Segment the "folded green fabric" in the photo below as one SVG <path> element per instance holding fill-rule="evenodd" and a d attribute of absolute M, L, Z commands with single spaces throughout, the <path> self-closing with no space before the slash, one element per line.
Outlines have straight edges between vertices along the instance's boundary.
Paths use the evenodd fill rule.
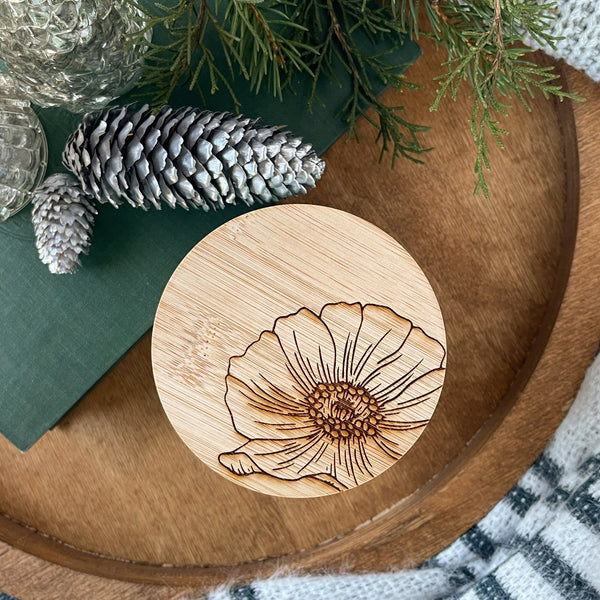
<path fill-rule="evenodd" d="M 147 213 L 124 206 L 118 210 L 102 205 L 96 221 L 92 249 L 79 272 L 69 276 L 52 275 L 37 257 L 29 209 L 0 225 L 0 432 L 21 450 L 26 450 L 63 416 L 112 365 L 150 328 L 161 293 L 172 272 L 188 251 L 210 231 L 249 209 L 241 206 L 211 213 L 165 209 Z M 303 75 L 298 75 L 281 103 L 266 92 L 257 96 L 248 91 L 246 82 L 240 78 L 235 85 L 236 94 L 241 101 L 243 115 L 263 118 L 268 124 L 283 124 L 312 143 L 321 154 L 346 130 L 346 124 L 339 114 L 350 89 L 349 75 L 339 69 L 339 81 L 324 81 L 318 92 L 320 100 L 309 115 L 306 104 L 310 83 Z M 60 163 L 61 153 L 68 136 L 78 125 L 81 118 L 59 109 L 38 110 L 48 138 L 50 158 L 48 174 L 64 170 Z M 407 41 L 389 54 L 389 60 L 404 69 L 418 57 L 420 50 L 414 43 Z M 208 107 L 214 110 L 232 110 L 231 100 L 227 92 L 221 91 L 212 96 L 206 95 Z M 172 106 L 199 105 L 198 95 L 179 88 L 172 98 Z M 119 102 L 131 102 L 130 97 Z"/>

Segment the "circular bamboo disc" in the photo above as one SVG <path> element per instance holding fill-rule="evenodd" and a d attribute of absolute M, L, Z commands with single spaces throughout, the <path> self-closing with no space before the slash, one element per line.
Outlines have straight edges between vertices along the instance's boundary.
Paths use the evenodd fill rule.
<path fill-rule="evenodd" d="M 295 498 L 328 495 L 364 484 L 394 465 L 412 447 L 428 423 L 440 395 L 445 373 L 445 331 L 436 296 L 419 266 L 399 243 L 375 226 L 344 211 L 302 204 L 270 207 L 237 217 L 208 235 L 181 262 L 164 291 L 155 320 L 152 346 L 153 368 L 161 402 L 175 430 L 194 453 L 216 472 L 255 491 Z"/>

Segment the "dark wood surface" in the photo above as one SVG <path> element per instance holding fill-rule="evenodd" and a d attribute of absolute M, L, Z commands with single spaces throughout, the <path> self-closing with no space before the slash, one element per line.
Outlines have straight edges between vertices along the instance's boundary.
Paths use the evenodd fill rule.
<path fill-rule="evenodd" d="M 389 99 L 406 103 L 410 116 L 433 126 L 423 141 L 436 147 L 423 168 L 402 161 L 393 172 L 377 162 L 378 151 L 366 122 L 360 126 L 363 143 L 339 141 L 327 154 L 327 175 L 306 201 L 342 208 L 370 220 L 400 241 L 422 266 L 437 293 L 446 320 L 449 354 L 447 382 L 436 413 L 420 440 L 400 463 L 372 482 L 339 496 L 308 500 L 273 499 L 235 486 L 207 469 L 183 445 L 166 420 L 156 396 L 151 375 L 149 335 L 144 337 L 57 427 L 24 455 L 1 440 L 0 539 L 0 589 L 23 598 L 148 598 L 177 598 L 193 594 L 209 585 L 234 578 L 241 581 L 284 565 L 299 569 L 337 568 L 384 569 L 414 565 L 443 547 L 484 514 L 503 495 L 538 454 L 567 409 L 600 338 L 600 307 L 597 301 L 600 230 L 600 149 L 597 138 L 600 109 L 600 87 L 567 67 L 569 84 L 588 99 L 572 106 L 536 101 L 532 115 L 517 107 L 506 124 L 511 131 L 505 152 L 492 150 L 491 198 L 473 197 L 473 152 L 467 125 L 469 110 L 466 95 L 433 114 L 428 111 L 435 89 L 431 79 L 440 69 L 441 54 L 428 47 L 409 74 L 426 87 L 420 93 Z M 195 585 L 200 587 L 172 589 L 172 585 Z M 161 584 L 151 588 L 131 581 Z"/>

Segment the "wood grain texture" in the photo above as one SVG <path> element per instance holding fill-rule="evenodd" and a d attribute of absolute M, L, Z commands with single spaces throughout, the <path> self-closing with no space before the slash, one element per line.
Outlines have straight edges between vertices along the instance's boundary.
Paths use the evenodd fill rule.
<path fill-rule="evenodd" d="M 13 545 L 1 547 L 0 582 L 5 591 L 27 599 L 78 598 L 86 594 L 96 598 L 187 597 L 228 578 L 242 581 L 284 566 L 294 569 L 346 568 L 381 569 L 413 565 L 440 549 L 482 516 L 535 458 L 568 407 L 600 338 L 600 306 L 597 300 L 600 230 L 600 143 L 598 139 L 600 88 L 571 69 L 568 80 L 588 101 L 574 106 L 581 163 L 581 203 L 577 236 L 573 239 L 578 180 L 573 128 L 545 102 L 535 102 L 533 115 L 517 109 L 508 123 L 513 135 L 504 154 L 494 152 L 490 202 L 472 196 L 472 156 L 466 126 L 468 102 L 465 96 L 432 117 L 426 109 L 435 92 L 430 77 L 439 71 L 441 56 L 428 46 L 410 76 L 426 85 L 422 95 L 402 97 L 411 113 L 435 126 L 425 142 L 436 146 L 425 169 L 402 163 L 393 173 L 375 163 L 377 152 L 365 123 L 361 124 L 362 145 L 340 141 L 326 154 L 329 169 L 310 201 L 343 208 L 368 219 L 398 239 L 426 270 L 446 312 L 448 344 L 453 354 L 442 402 L 418 443 L 399 465 L 382 475 L 382 497 L 372 497 L 369 505 L 351 501 L 353 492 L 312 500 L 275 499 L 241 490 L 235 503 L 218 486 L 222 479 L 201 464 L 180 442 L 161 411 L 151 380 L 149 335 L 144 338 L 90 393 L 62 423 L 24 456 L 1 441 L 0 508 L 8 516 L 0 520 L 0 536 Z M 334 528 L 326 516 L 309 528 L 296 516 L 310 502 L 316 515 L 330 499 L 347 496 Z M 47 560 L 108 577 L 157 583 L 152 587 L 88 576 L 23 553 L 23 547 Z M 428 437 L 446 440 L 431 456 L 415 452 L 428 446 Z M 261 529 L 246 526 L 245 515 L 269 524 Z M 166 562 L 192 566 L 180 568 L 160 566 Z M 171 589 L 196 582 L 200 587 Z M 111 556 L 138 562 L 114 561 Z"/>
<path fill-rule="evenodd" d="M 214 471 L 249 489 L 281 497 L 306 498 L 333 494 L 363 485 L 393 466 L 413 446 L 428 424 L 442 391 L 446 365 L 445 331 L 439 304 L 424 273 L 401 244 L 375 226 L 347 212 L 320 206 L 298 204 L 273 206 L 239 216 L 206 236 L 181 262 L 168 283 L 160 301 L 153 328 L 152 357 L 154 375 L 161 402 L 172 425 L 189 448 Z M 371 487 L 361 492 L 368 497 L 378 492 Z"/>

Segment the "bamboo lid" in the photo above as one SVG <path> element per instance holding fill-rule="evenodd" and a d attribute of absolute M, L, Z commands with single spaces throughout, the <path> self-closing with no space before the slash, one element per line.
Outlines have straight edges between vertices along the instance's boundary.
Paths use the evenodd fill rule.
<path fill-rule="evenodd" d="M 209 467 L 234 482 L 259 492 L 285 497 L 312 497 L 335 493 L 361 485 L 394 465 L 415 443 L 429 421 L 441 393 L 446 367 L 445 332 L 439 304 L 425 275 L 403 246 L 375 226 L 344 211 L 313 205 L 278 205 L 243 214 L 209 234 L 182 260 L 165 289 L 155 319 L 152 343 L 153 372 L 160 399 L 170 422 L 187 446 Z"/>

